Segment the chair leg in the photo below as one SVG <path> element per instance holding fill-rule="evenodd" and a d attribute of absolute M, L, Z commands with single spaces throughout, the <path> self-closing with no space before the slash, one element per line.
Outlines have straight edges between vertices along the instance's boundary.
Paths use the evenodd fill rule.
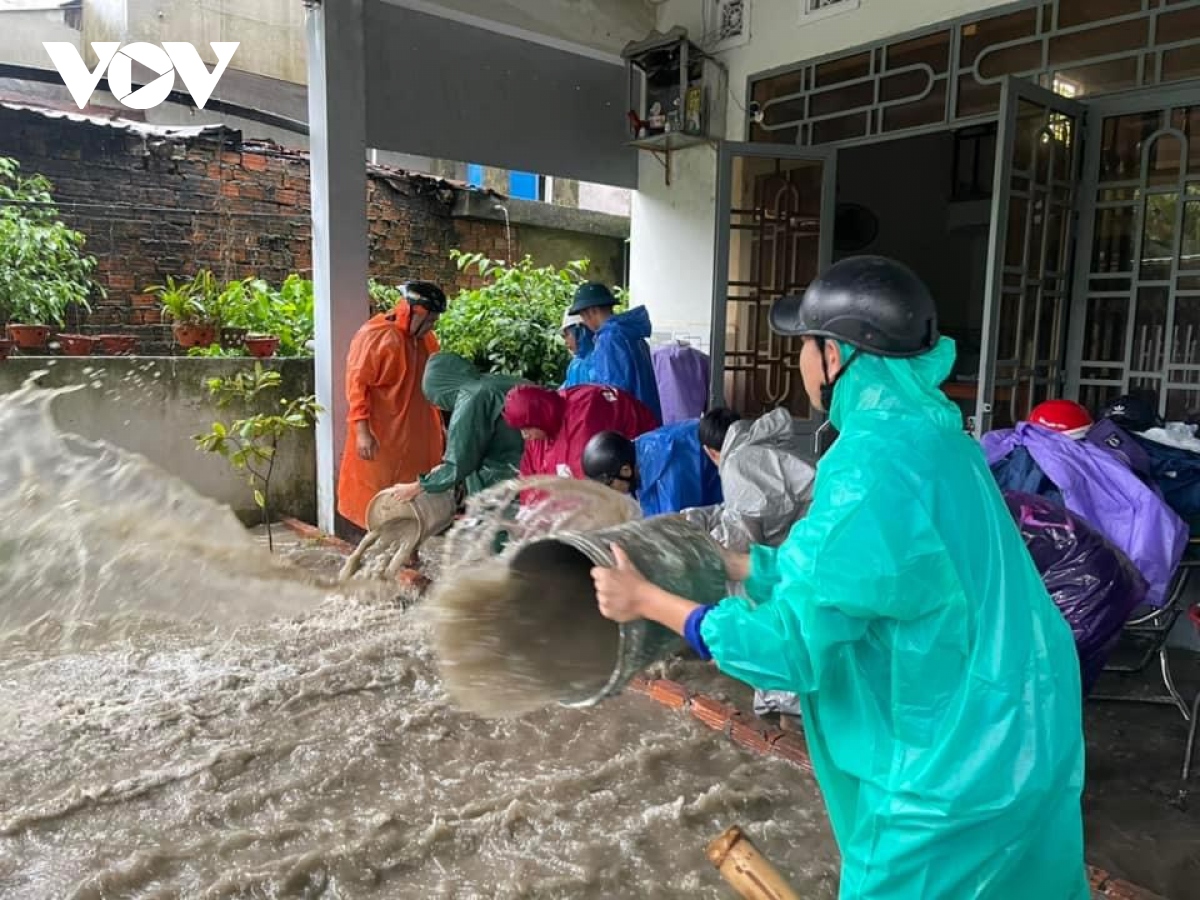
<path fill-rule="evenodd" d="M 1200 691 L 1198 691 L 1191 708 L 1191 716 L 1182 770 L 1182 779 L 1185 783 L 1189 779 L 1190 775 L 1198 723 L 1198 717 L 1200 717 Z"/>
<path fill-rule="evenodd" d="M 1161 669 L 1163 681 L 1170 697 L 1181 713 L 1185 721 L 1192 722 L 1195 714 L 1191 711 L 1176 687 L 1170 665 L 1169 655 L 1166 647 L 1164 645 L 1159 652 Z"/>

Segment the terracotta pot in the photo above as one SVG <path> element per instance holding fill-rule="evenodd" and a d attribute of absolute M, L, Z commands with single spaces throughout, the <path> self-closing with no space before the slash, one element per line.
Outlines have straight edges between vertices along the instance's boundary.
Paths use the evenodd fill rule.
<path fill-rule="evenodd" d="M 280 342 L 279 338 L 272 336 L 250 336 L 245 339 L 244 343 L 247 350 L 251 356 L 258 358 L 268 358 L 273 356 L 277 350 Z"/>
<path fill-rule="evenodd" d="M 13 342 L 6 338 L 0 338 L 0 362 L 2 362 L 8 358 L 13 346 Z"/>
<path fill-rule="evenodd" d="M 8 324 L 7 329 L 9 337 L 21 352 L 33 352 L 42 350 L 46 348 L 50 335 L 50 328 L 38 325 Z"/>
<path fill-rule="evenodd" d="M 96 338 L 101 354 L 109 356 L 129 356 L 136 355 L 139 344 L 138 337 L 131 335 L 102 335 Z"/>
<path fill-rule="evenodd" d="M 216 325 L 195 323 L 176 323 L 173 328 L 174 337 L 179 346 L 185 349 L 190 349 L 194 347 L 208 347 L 216 341 L 218 332 Z"/>
<path fill-rule="evenodd" d="M 97 342 L 94 337 L 72 334 L 70 335 L 58 335 L 56 339 L 60 346 L 62 354 L 66 356 L 87 356 L 92 354 L 96 346 Z"/>
<path fill-rule="evenodd" d="M 234 350 L 241 349 L 250 330 L 243 328 L 237 328 L 225 327 L 220 329 L 220 343 L 223 349 L 230 350 Z"/>

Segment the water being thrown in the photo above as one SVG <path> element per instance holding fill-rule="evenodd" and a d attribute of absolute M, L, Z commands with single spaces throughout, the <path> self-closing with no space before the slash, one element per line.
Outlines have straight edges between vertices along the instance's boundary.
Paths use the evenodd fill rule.
<path fill-rule="evenodd" d="M 76 626 L 141 617 L 197 620 L 229 625 L 296 614 L 317 605 L 325 594 L 299 571 L 282 565 L 254 540 L 227 508 L 211 501 L 141 457 L 105 443 L 58 431 L 51 412 L 55 398 L 76 388 L 45 390 L 29 384 L 0 401 L 0 540 L 0 633 L 50 620 Z"/>

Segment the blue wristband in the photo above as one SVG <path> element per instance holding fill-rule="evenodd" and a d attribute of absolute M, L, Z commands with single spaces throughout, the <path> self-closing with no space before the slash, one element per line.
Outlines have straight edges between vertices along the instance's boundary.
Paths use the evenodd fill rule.
<path fill-rule="evenodd" d="M 710 605 L 695 608 L 689 615 L 685 623 L 684 636 L 689 644 L 702 660 L 708 661 L 712 659 L 712 655 L 707 646 L 701 634 L 701 625 L 705 617 L 714 607 Z"/>

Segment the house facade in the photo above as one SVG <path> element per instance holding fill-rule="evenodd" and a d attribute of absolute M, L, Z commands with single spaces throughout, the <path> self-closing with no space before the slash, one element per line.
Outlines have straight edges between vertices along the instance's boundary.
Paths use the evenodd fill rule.
<path fill-rule="evenodd" d="M 845 254 L 880 253 L 906 262 L 931 285 L 945 332 L 959 343 L 959 364 L 945 390 L 961 403 L 975 431 L 1010 425 L 1043 398 L 1068 395 L 1094 408 L 1119 393 L 1147 391 L 1167 417 L 1182 418 L 1200 407 L 1200 132 L 1200 15 L 1197 0 L 1035 0 L 1000 4 L 968 0 L 781 0 L 670 1 L 659 7 L 659 31 L 681 24 L 728 73 L 725 139 L 674 153 L 669 186 L 660 161 L 643 154 L 633 209 L 631 291 L 649 304 L 660 332 L 706 338 L 714 360 L 714 392 L 747 413 L 785 404 L 803 421 L 814 419 L 795 372 L 799 343 L 770 335 L 765 314 L 777 297 L 802 290 L 823 267 Z"/>

